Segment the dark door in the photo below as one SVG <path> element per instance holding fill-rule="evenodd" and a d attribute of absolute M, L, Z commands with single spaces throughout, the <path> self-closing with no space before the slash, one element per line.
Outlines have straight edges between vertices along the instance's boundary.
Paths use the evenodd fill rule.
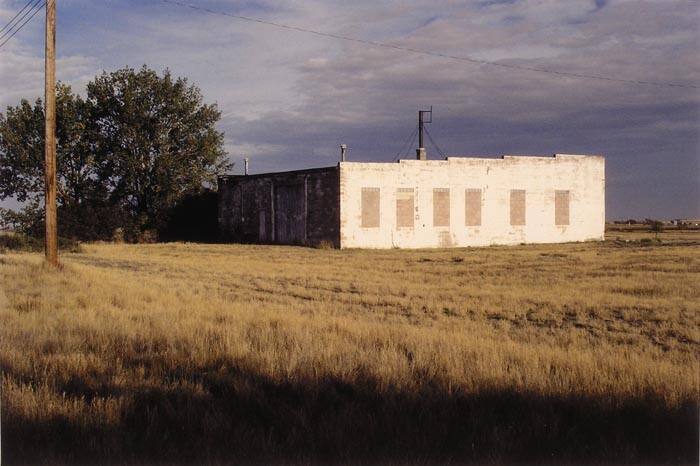
<path fill-rule="evenodd" d="M 292 185 L 280 185 L 275 187 L 275 242 L 285 244 L 302 244 L 305 240 L 305 210 L 304 187 L 301 183 Z"/>

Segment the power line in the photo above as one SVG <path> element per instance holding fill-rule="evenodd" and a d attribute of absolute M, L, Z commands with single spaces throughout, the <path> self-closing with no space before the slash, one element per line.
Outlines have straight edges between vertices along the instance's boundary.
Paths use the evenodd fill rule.
<path fill-rule="evenodd" d="M 0 44 L 0 48 L 1 48 L 30 21 L 38 12 L 42 10 L 45 5 L 46 7 L 46 2 L 44 2 L 44 3 L 34 10 L 32 14 L 11 34 L 2 42 Z"/>
<path fill-rule="evenodd" d="M 28 10 L 15 21 L 10 28 L 5 31 L 4 33 L 0 34 L 0 39 L 1 39 L 11 33 L 16 26 L 21 23 L 24 18 L 40 3 L 45 0 L 30 0 L 29 4 L 30 3 L 34 2 L 30 9 Z M 11 24 L 9 22 L 5 27 L 5 28 Z M 19 14 L 10 21 L 12 22 Z M 27 7 L 26 6 L 22 10 Z"/>
<path fill-rule="evenodd" d="M 0 34 L 3 31 L 14 22 L 17 17 L 35 0 L 29 0 L 20 11 L 15 14 L 13 18 L 11 18 L 7 24 L 0 29 Z"/>
<path fill-rule="evenodd" d="M 323 32 L 307 28 L 240 15 L 215 10 L 174 0 L 160 0 L 164 3 L 206 12 L 212 14 L 226 16 L 236 19 L 319 36 L 354 42 L 367 45 L 398 50 L 418 54 L 438 57 L 477 64 L 548 74 L 559 77 L 566 77 L 598 80 L 628 84 L 700 89 L 700 85 L 668 82 L 645 81 L 628 79 L 616 78 L 608 76 L 569 72 L 542 68 L 495 62 L 464 56 L 453 55 L 427 50 L 397 45 L 353 37 L 339 34 Z"/>
<path fill-rule="evenodd" d="M 30 16 L 11 34 L 2 42 L 0 44 L 0 48 L 6 44 L 15 35 L 40 11 L 42 10 L 45 5 L 46 7 L 46 3 L 44 3 L 37 8 L 36 8 Z"/>

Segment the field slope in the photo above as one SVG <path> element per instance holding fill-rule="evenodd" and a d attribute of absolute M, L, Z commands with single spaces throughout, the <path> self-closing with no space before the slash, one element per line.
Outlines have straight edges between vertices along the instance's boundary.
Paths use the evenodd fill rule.
<path fill-rule="evenodd" d="M 698 379 L 700 288 L 700 238 L 695 234 L 661 234 L 662 241 L 615 240 L 599 243 L 420 251 L 345 251 L 265 246 L 176 244 L 142 245 L 86 245 L 83 252 L 63 255 L 63 269 L 56 274 L 43 266 L 40 254 L 0 254 L 0 368 L 2 372 L 2 464 L 51 462 L 180 463 L 232 462 L 483 463 L 523 462 L 694 463 L 698 461 Z"/>

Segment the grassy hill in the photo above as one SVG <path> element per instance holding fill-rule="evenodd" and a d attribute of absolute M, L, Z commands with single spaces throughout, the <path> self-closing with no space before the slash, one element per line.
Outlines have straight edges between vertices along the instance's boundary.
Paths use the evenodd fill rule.
<path fill-rule="evenodd" d="M 62 256 L 63 269 L 56 273 L 45 268 L 39 253 L 0 253 L 0 368 L 2 372 L 2 464 L 50 462 L 181 463 L 271 462 L 318 463 L 490 463 L 517 462 L 697 463 L 700 332 L 700 233 L 665 232 L 658 236 L 621 232 L 607 242 L 443 250 L 346 251 L 267 246 L 171 244 L 145 245 L 90 244 Z"/>

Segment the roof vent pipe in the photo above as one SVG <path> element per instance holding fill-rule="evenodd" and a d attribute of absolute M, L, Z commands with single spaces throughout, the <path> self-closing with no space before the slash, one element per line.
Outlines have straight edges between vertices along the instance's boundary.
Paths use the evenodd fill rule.
<path fill-rule="evenodd" d="M 246 177 L 249 173 L 249 158 L 245 157 L 247 158 L 244 158 L 244 175 L 246 175 Z"/>
<path fill-rule="evenodd" d="M 347 161 L 346 160 L 347 144 L 342 144 L 340 145 L 341 153 L 341 162 Z"/>

